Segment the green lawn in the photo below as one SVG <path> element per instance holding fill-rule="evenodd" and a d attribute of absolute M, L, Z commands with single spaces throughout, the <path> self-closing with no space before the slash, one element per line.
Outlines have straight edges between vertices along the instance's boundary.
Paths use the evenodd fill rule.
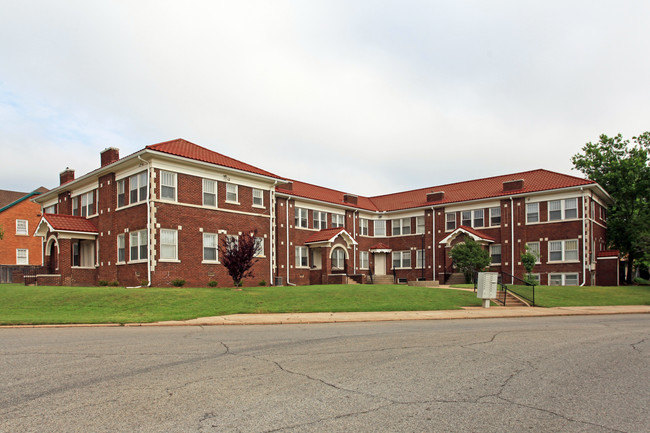
<path fill-rule="evenodd" d="M 617 287 L 601 286 L 535 286 L 535 305 L 541 307 L 582 306 L 634 305 L 650 305 L 650 286 L 621 286 Z M 474 288 L 471 284 L 454 285 L 453 287 Z M 525 294 L 530 297 L 532 296 L 532 291 L 528 287 Z M 515 291 L 523 289 L 518 285 Z"/>
<path fill-rule="evenodd" d="M 0 288 L 0 324 L 110 323 L 150 322 L 166 320 L 178 320 L 238 313 L 317 312 L 387 311 L 441 310 L 458 309 L 464 306 L 480 306 L 480 300 L 471 292 L 393 285 L 358 285 L 346 286 L 336 285 L 281 287 L 258 287 L 235 290 L 228 288 L 153 288 L 127 289 L 119 287 L 56 287 L 3 284 Z"/>

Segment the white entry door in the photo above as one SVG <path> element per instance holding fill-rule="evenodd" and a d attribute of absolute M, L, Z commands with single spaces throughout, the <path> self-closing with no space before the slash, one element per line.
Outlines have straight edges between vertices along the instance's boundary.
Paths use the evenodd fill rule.
<path fill-rule="evenodd" d="M 386 254 L 384 253 L 378 253 L 374 255 L 375 264 L 374 269 L 375 275 L 386 275 Z"/>

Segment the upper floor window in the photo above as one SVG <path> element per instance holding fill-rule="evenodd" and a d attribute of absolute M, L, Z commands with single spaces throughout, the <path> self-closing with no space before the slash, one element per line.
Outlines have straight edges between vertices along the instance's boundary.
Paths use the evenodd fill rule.
<path fill-rule="evenodd" d="M 26 249 L 17 249 L 16 252 L 16 264 L 19 265 L 25 265 L 29 264 L 29 257 L 28 259 L 29 251 Z"/>
<path fill-rule="evenodd" d="M 392 236 L 406 235 L 411 234 L 411 218 L 404 218 L 400 219 L 396 219 L 392 220 Z"/>
<path fill-rule="evenodd" d="M 28 220 L 18 219 L 16 221 L 16 235 L 28 235 Z"/>
<path fill-rule="evenodd" d="M 549 262 L 566 261 L 576 261 L 579 259 L 578 252 L 578 239 L 572 239 L 574 240 L 549 241 Z"/>
<path fill-rule="evenodd" d="M 484 211 L 483 209 L 473 210 L 474 217 L 473 218 L 473 223 L 472 227 L 483 227 L 484 225 Z"/>
<path fill-rule="evenodd" d="M 364 235 L 367 236 L 369 232 L 368 231 L 368 219 L 361 218 L 359 221 L 360 235 Z"/>
<path fill-rule="evenodd" d="M 176 201 L 177 181 L 177 177 L 176 173 L 167 171 L 160 170 L 161 180 L 161 199 L 173 201 Z"/>
<path fill-rule="evenodd" d="M 218 242 L 217 234 L 209 233 L 203 233 L 203 261 L 217 262 L 218 257 Z"/>
<path fill-rule="evenodd" d="M 160 260 L 175 260 L 178 258 L 177 245 L 178 247 L 177 238 L 178 231 L 169 229 L 161 229 L 160 234 Z"/>
<path fill-rule="evenodd" d="M 297 246 L 295 249 L 295 265 L 296 267 L 305 268 L 309 266 L 308 261 L 308 248 L 305 246 Z"/>
<path fill-rule="evenodd" d="M 577 206 L 577 198 L 571 198 L 573 199 L 557 200 L 549 201 L 548 203 L 549 221 L 555 221 L 565 219 L 573 219 L 578 217 Z"/>
<path fill-rule="evenodd" d="M 334 214 L 332 214 L 332 226 L 333 228 L 338 227 L 343 227 L 344 225 L 344 215 Z"/>
<path fill-rule="evenodd" d="M 263 190 L 259 189 L 253 188 L 252 192 L 253 196 L 253 206 L 263 207 L 264 205 Z"/>
<path fill-rule="evenodd" d="M 74 216 L 78 216 L 80 211 L 79 206 L 79 198 L 77 195 L 76 197 L 72 197 L 71 203 L 72 209 L 72 215 Z"/>
<path fill-rule="evenodd" d="M 45 213 L 52 214 L 56 214 L 57 212 L 57 206 L 55 203 L 54 205 L 48 206 L 43 209 L 44 214 Z"/>
<path fill-rule="evenodd" d="M 451 231 L 455 230 L 456 226 L 456 214 L 457 213 L 454 212 L 450 213 L 446 213 L 446 231 Z"/>
<path fill-rule="evenodd" d="M 493 226 L 499 226 L 501 223 L 501 207 L 494 207 L 489 209 L 490 213 L 490 225 Z"/>
<path fill-rule="evenodd" d="M 217 194 L 216 181 L 208 179 L 203 179 L 203 206 L 217 207 Z"/>
<path fill-rule="evenodd" d="M 129 203 L 135 203 L 146 200 L 148 196 L 147 192 L 148 190 L 148 186 L 147 171 L 142 172 L 137 174 L 129 177 Z"/>
<path fill-rule="evenodd" d="M 532 223 L 539 222 L 539 203 L 527 203 L 526 206 L 526 222 L 528 223 Z"/>
<path fill-rule="evenodd" d="M 308 228 L 308 210 L 303 208 L 296 207 L 295 210 L 295 227 Z"/>
<path fill-rule="evenodd" d="M 423 216 L 419 216 L 417 217 L 416 218 L 416 234 L 424 234 L 425 232 L 425 217 Z"/>
<path fill-rule="evenodd" d="M 226 202 L 229 202 L 238 204 L 238 185 L 230 183 L 226 183 Z"/>
<path fill-rule="evenodd" d="M 81 216 L 88 216 L 93 215 L 97 213 L 94 201 L 95 191 L 92 191 L 81 195 Z"/>
<path fill-rule="evenodd" d="M 326 229 L 327 227 L 327 214 L 326 212 L 318 211 L 314 211 L 313 214 L 313 228 L 318 229 Z"/>
<path fill-rule="evenodd" d="M 386 221 L 384 220 L 374 220 L 374 236 L 386 236 Z"/>
<path fill-rule="evenodd" d="M 117 207 L 121 207 L 125 205 L 126 203 L 126 198 L 125 200 L 126 195 L 125 190 L 125 179 L 120 179 L 122 180 L 117 181 Z"/>
<path fill-rule="evenodd" d="M 484 227 L 484 209 L 475 209 L 477 210 L 461 211 L 461 225 L 469 227 Z"/>

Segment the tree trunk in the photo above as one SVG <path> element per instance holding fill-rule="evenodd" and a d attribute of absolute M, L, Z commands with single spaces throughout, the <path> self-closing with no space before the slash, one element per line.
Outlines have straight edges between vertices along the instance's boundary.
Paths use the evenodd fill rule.
<path fill-rule="evenodd" d="M 633 280 L 633 275 L 634 265 L 633 267 L 634 260 L 634 256 L 630 253 L 628 253 L 627 273 L 626 278 L 626 284 L 632 284 Z"/>

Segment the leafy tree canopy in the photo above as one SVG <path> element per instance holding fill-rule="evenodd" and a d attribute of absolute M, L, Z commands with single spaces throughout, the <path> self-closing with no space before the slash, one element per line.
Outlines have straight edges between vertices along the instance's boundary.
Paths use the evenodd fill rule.
<path fill-rule="evenodd" d="M 223 238 L 219 248 L 222 263 L 233 280 L 234 285 L 237 287 L 241 286 L 242 279 L 249 277 L 253 277 L 252 267 L 257 260 L 255 257 L 258 246 L 256 242 L 256 237 L 257 231 L 250 233 L 245 233 L 240 236 L 227 236 Z"/>
<path fill-rule="evenodd" d="M 489 266 L 491 262 L 490 253 L 478 243 L 468 236 L 465 236 L 464 243 L 460 243 L 454 246 L 450 252 L 450 256 L 458 269 L 465 274 L 466 281 L 470 281 L 474 272 L 480 271 Z"/>
<path fill-rule="evenodd" d="M 575 168 L 583 173 L 590 179 L 600 184 L 613 198 L 614 204 L 608 209 L 608 244 L 629 256 L 627 281 L 631 284 L 634 263 L 648 253 L 645 248 L 650 231 L 650 132 L 645 132 L 637 137 L 633 137 L 631 142 L 620 135 L 613 137 L 601 135 L 599 142 L 586 144 L 579 153 L 572 157 L 572 162 Z"/>

